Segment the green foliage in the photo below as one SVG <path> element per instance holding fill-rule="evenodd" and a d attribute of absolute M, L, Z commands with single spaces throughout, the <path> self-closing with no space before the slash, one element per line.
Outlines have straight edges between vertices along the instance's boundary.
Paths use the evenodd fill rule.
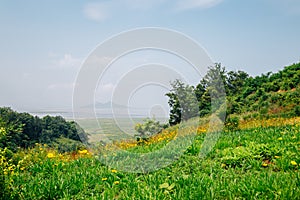
<path fill-rule="evenodd" d="M 191 146 L 181 157 L 169 166 L 150 173 L 130 173 L 113 170 L 102 164 L 96 157 L 83 158 L 67 161 L 46 158 L 43 151 L 37 151 L 33 157 L 35 149 L 26 154 L 23 149 L 19 157 L 26 157 L 26 163 L 31 163 L 23 170 L 15 170 L 15 174 L 8 174 L 1 176 L 5 178 L 4 185 L 0 185 L 0 195 L 5 194 L 1 199 L 121 199 L 238 199 L 300 199 L 300 173 L 299 134 L 299 126 L 280 126 L 282 127 L 254 128 L 246 130 L 230 131 L 223 132 L 211 153 L 201 160 L 198 155 L 204 139 L 203 134 L 196 137 Z M 137 146 L 134 152 L 139 153 L 143 151 L 145 147 Z M 162 144 L 154 142 L 153 146 Z"/>
<path fill-rule="evenodd" d="M 232 71 L 226 72 L 225 68 L 218 64 L 209 68 L 208 72 L 195 88 L 193 91 L 197 99 L 199 106 L 199 116 L 205 116 L 220 109 L 221 105 L 226 97 L 227 107 L 226 115 L 248 113 L 259 113 L 263 117 L 272 117 L 283 116 L 288 117 L 295 116 L 299 116 L 299 108 L 296 106 L 300 105 L 300 62 L 286 67 L 282 70 L 276 73 L 272 73 L 270 72 L 254 77 L 249 76 L 246 72 L 240 71 Z M 179 101 L 176 91 L 184 90 L 181 88 L 193 88 L 193 86 L 184 85 L 177 82 L 172 84 L 172 90 L 166 95 L 169 97 L 170 113 L 170 124 L 173 125 L 179 123 L 183 117 L 182 114 L 186 109 L 185 107 L 181 107 Z"/>
<path fill-rule="evenodd" d="M 77 126 L 79 126 L 74 122 L 68 122 L 60 116 L 54 117 L 47 116 L 41 119 L 42 118 L 35 117 L 27 113 L 18 113 L 9 108 L 0 108 L 0 147 L 3 148 L 7 147 L 15 151 L 16 151 L 18 147 L 24 148 L 33 147 L 35 143 L 50 144 L 55 141 L 61 137 L 68 138 L 75 141 L 80 141 L 80 136 L 83 138 L 87 137 L 85 133 L 81 131 L 80 135 Z"/>
<path fill-rule="evenodd" d="M 170 92 L 165 95 L 169 97 L 169 100 L 168 102 L 171 109 L 170 114 L 169 124 L 174 125 L 180 123 L 182 120 L 185 121 L 193 117 L 198 116 L 198 103 L 197 99 L 195 95 L 195 90 L 193 86 L 190 86 L 185 84 L 179 80 L 176 80 L 170 84 L 172 88 Z"/>
<path fill-rule="evenodd" d="M 148 138 L 154 135 L 160 133 L 165 127 L 166 129 L 168 125 L 164 124 L 162 124 L 154 119 L 146 118 L 143 124 L 139 123 L 136 124 L 134 128 L 138 133 L 137 137 L 137 141 L 144 142 L 142 141 L 147 141 Z"/>
<path fill-rule="evenodd" d="M 85 147 L 83 143 L 82 142 L 67 138 L 63 137 L 60 137 L 51 143 L 51 147 L 56 148 L 59 153 L 72 152 L 76 151 L 80 149 L 84 149 Z"/>
<path fill-rule="evenodd" d="M 239 117 L 237 116 L 229 116 L 231 117 L 227 117 L 225 123 L 225 128 L 230 131 L 234 131 L 238 130 L 239 124 Z"/>
<path fill-rule="evenodd" d="M 224 84 L 226 81 L 226 72 L 224 67 L 217 63 L 213 66 L 209 67 L 208 72 L 196 87 L 185 84 L 179 80 L 177 80 L 171 83 L 171 88 L 170 92 L 165 95 L 169 97 L 170 117 L 169 124 L 174 125 L 187 120 L 193 118 L 197 116 L 204 116 L 211 113 L 219 110 L 225 101 L 226 93 L 226 87 Z M 245 73 L 239 72 L 235 74 L 233 72 L 230 78 L 231 90 L 239 90 L 239 86 L 242 84 L 240 78 L 246 76 Z"/>
<path fill-rule="evenodd" d="M 298 106 L 295 106 L 294 111 L 295 116 L 300 116 L 300 105 L 296 105 Z"/>

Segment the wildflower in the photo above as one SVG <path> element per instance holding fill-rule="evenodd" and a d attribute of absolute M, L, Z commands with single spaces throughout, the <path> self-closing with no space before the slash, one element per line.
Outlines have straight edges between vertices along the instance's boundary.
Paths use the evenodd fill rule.
<path fill-rule="evenodd" d="M 290 165 L 296 166 L 297 164 L 297 162 L 293 161 L 289 162 L 292 164 Z"/>
<path fill-rule="evenodd" d="M 113 173 L 117 173 L 117 170 L 116 169 L 112 169 L 111 172 Z"/>
<path fill-rule="evenodd" d="M 278 138 L 279 142 L 280 141 L 284 139 L 281 137 Z"/>
<path fill-rule="evenodd" d="M 115 181 L 114 184 L 116 185 L 120 183 L 119 181 Z"/>
<path fill-rule="evenodd" d="M 25 168 L 26 167 L 21 167 L 20 169 L 22 172 Z"/>
<path fill-rule="evenodd" d="M 47 156 L 49 158 L 54 158 L 56 156 L 52 153 L 48 153 Z"/>
<path fill-rule="evenodd" d="M 106 181 L 108 179 L 106 178 L 102 178 L 102 181 Z"/>
<path fill-rule="evenodd" d="M 262 165 L 263 167 L 267 167 L 269 165 L 267 163 L 263 163 Z"/>
<path fill-rule="evenodd" d="M 221 166 L 222 168 L 226 167 L 226 164 L 222 163 Z"/>
<path fill-rule="evenodd" d="M 274 156 L 275 160 L 276 159 L 280 158 L 280 156 Z"/>
<path fill-rule="evenodd" d="M 86 149 L 84 150 L 79 150 L 78 153 L 81 154 L 87 154 L 88 152 Z"/>

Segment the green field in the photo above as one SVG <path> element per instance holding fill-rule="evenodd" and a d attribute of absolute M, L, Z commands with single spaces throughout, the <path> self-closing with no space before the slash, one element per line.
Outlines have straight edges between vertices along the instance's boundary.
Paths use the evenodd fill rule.
<path fill-rule="evenodd" d="M 144 119 L 142 118 L 134 118 L 130 119 L 126 118 L 98 118 L 97 120 L 93 119 L 81 119 L 77 120 L 78 123 L 83 127 L 84 127 L 85 132 L 89 134 L 89 141 L 93 143 L 96 142 L 100 142 L 98 141 L 104 140 L 105 137 L 112 141 L 117 140 L 128 139 L 133 138 L 136 133 L 137 135 L 137 133 L 134 129 L 135 124 L 140 123 L 142 123 Z M 166 119 L 158 118 L 157 120 L 162 122 L 166 122 L 167 120 Z"/>
<path fill-rule="evenodd" d="M 45 147 L 38 146 L 26 152 L 22 151 L 14 155 L 13 159 L 16 165 L 18 159 L 25 161 L 1 176 L 1 190 L 3 199 L 300 199 L 300 151 L 300 125 L 295 125 L 288 125 L 265 127 L 249 128 L 237 131 L 224 131 L 212 151 L 204 158 L 199 158 L 199 153 L 205 134 L 198 135 L 191 146 L 185 151 L 183 155 L 170 165 L 157 171 L 146 173 L 131 173 L 119 171 L 102 164 L 95 156 L 87 155 L 67 160 L 68 154 L 47 159 L 50 150 Z M 168 142 L 164 140 L 159 142 L 135 147 L 127 150 L 137 153 L 151 151 L 165 145 Z"/>

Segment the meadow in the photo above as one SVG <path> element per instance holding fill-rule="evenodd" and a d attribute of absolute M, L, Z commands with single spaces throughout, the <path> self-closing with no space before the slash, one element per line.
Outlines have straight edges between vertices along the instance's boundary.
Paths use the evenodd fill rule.
<path fill-rule="evenodd" d="M 1 199 L 300 199 L 300 118 L 284 119 L 252 120 L 240 122 L 238 129 L 225 128 L 213 149 L 203 158 L 198 157 L 206 135 L 207 127 L 203 126 L 188 130 L 196 134 L 195 140 L 176 161 L 161 169 L 147 173 L 135 173 L 123 172 L 105 165 L 97 158 L 97 154 L 89 149 L 82 149 L 75 152 L 60 153 L 46 145 L 36 144 L 34 148 L 19 151 L 13 155 L 8 149 L 1 150 L 0 167 L 1 165 L 0 194 Z M 143 144 L 139 144 L 133 140 L 124 141 L 116 144 L 124 150 L 140 153 L 150 152 L 161 148 L 176 137 L 176 129 L 172 127 L 155 136 Z M 182 139 L 178 136 L 176 140 Z"/>

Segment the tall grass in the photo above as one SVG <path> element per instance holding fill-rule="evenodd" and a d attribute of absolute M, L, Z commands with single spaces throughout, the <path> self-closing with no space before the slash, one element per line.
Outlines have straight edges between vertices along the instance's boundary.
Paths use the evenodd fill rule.
<path fill-rule="evenodd" d="M 294 124 L 283 125 L 246 127 L 246 129 L 234 131 L 224 131 L 211 152 L 204 158 L 198 157 L 205 137 L 204 133 L 198 134 L 193 142 L 180 158 L 168 166 L 150 173 L 131 173 L 119 171 L 103 164 L 90 152 L 83 150 L 71 153 L 59 154 L 46 146 L 38 145 L 34 148 L 26 151 L 20 151 L 8 159 L 2 161 L 5 165 L 0 179 L 2 195 L 2 199 L 300 199 L 300 151 L 300 127 L 298 122 Z M 156 139 L 151 143 L 127 148 L 127 150 L 137 153 L 150 152 L 161 148 L 168 143 L 168 138 L 162 135 L 166 139 L 160 140 Z"/>

